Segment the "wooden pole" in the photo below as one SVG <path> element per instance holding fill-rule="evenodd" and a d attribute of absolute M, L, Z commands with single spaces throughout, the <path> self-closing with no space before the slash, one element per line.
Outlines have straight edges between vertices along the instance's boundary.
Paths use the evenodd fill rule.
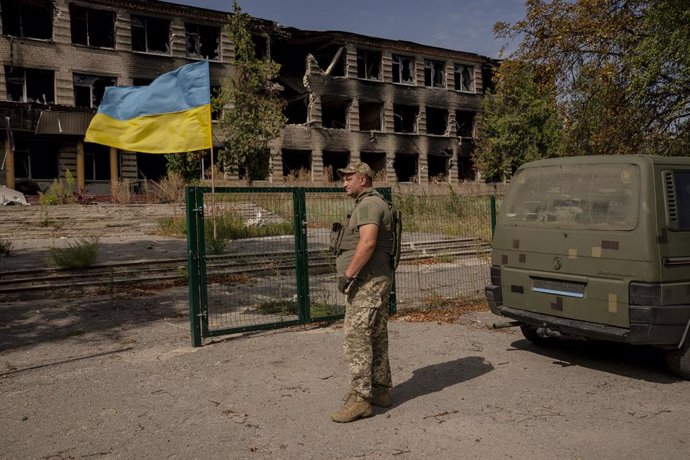
<path fill-rule="evenodd" d="M 6 184 L 8 188 L 13 189 L 15 188 L 15 171 L 14 152 L 12 148 L 12 143 L 10 138 L 6 138 L 5 142 L 6 172 Z"/>
<path fill-rule="evenodd" d="M 83 140 L 77 141 L 76 162 L 76 173 L 77 187 L 78 193 L 84 193 L 85 189 L 85 157 L 84 144 Z"/>

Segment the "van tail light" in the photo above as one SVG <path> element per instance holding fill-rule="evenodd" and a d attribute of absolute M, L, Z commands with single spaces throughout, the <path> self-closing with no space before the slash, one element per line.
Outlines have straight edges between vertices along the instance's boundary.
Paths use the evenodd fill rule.
<path fill-rule="evenodd" d="M 656 306 L 661 305 L 661 285 L 657 283 L 645 283 L 631 282 L 629 286 L 629 305 L 652 306 Z"/>

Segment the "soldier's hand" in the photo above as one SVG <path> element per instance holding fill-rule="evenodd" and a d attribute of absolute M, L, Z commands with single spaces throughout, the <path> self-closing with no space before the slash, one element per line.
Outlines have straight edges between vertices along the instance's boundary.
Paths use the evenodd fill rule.
<path fill-rule="evenodd" d="M 350 278 L 345 276 L 341 276 L 338 280 L 338 289 L 341 293 L 345 294 L 349 293 L 349 292 L 353 285 L 356 279 L 357 278 Z"/>

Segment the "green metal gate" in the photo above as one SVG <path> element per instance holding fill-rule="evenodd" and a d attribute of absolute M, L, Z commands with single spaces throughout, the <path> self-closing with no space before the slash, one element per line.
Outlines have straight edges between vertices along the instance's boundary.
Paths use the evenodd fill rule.
<path fill-rule="evenodd" d="M 353 204 L 345 195 L 342 188 L 259 187 L 187 187 L 186 192 L 186 214 L 188 258 L 189 303 L 192 346 L 201 346 L 203 338 L 234 333 L 277 328 L 312 322 L 340 319 L 344 313 L 345 296 L 336 291 L 335 256 L 328 251 L 328 238 L 332 222 L 341 221 Z M 390 311 L 394 313 L 396 308 L 395 287 L 392 288 Z M 385 197 L 391 198 L 391 188 L 377 188 Z"/>

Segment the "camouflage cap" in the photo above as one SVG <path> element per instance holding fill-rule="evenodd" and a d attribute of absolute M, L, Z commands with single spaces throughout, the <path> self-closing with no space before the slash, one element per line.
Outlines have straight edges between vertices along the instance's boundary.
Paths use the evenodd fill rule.
<path fill-rule="evenodd" d="M 373 179 L 374 174 L 369 165 L 363 162 L 359 161 L 355 161 L 350 163 L 346 168 L 341 168 L 337 170 L 340 175 L 341 176 L 355 173 L 359 173 Z"/>

